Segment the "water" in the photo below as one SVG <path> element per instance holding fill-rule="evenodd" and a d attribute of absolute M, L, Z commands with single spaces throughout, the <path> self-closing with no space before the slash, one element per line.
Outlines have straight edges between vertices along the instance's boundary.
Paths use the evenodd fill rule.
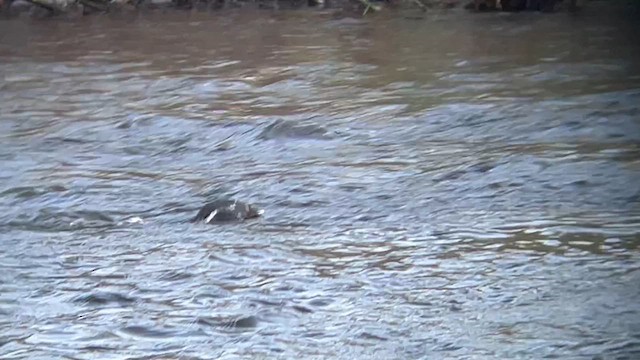
<path fill-rule="evenodd" d="M 327 13 L 283 12 L 160 13 L 141 15 L 96 16 L 69 21 L 0 21 L 0 160 L 0 356 L 4 359 L 253 359 L 265 358 L 400 359 L 637 359 L 640 355 L 640 181 L 640 48 L 632 15 L 609 14 L 593 8 L 578 15 L 430 13 L 423 21 L 383 15 L 361 19 L 335 17 Z M 266 209 L 263 219 L 235 225 L 209 226 L 188 223 L 204 202 L 229 195 Z"/>

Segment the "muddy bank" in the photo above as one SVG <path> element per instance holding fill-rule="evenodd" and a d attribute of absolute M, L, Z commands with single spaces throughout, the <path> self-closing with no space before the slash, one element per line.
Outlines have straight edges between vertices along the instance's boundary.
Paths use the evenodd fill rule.
<path fill-rule="evenodd" d="M 212 11 L 226 9 L 307 10 L 329 9 L 340 10 L 364 14 L 382 11 L 407 10 L 419 13 L 447 9 L 464 9 L 470 12 L 488 12 L 493 11 L 516 12 L 525 11 L 556 12 L 575 11 L 593 2 L 589 0 L 0 0 L 0 11 L 2 18 L 25 17 L 37 18 L 56 17 L 76 17 L 96 14 L 167 10 Z"/>

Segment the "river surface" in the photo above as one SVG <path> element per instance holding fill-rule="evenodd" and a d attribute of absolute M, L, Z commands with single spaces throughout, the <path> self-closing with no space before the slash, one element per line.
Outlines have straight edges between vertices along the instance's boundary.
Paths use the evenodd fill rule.
<path fill-rule="evenodd" d="M 480 14 L 432 12 L 421 18 L 396 16 L 338 17 L 326 12 L 244 12 L 195 13 L 170 11 L 139 15 L 92 16 L 74 20 L 2 20 L 0 28 L 0 359 L 640 359 L 640 47 L 637 20 L 630 15 L 589 10 L 579 14 Z M 203 203 L 223 196 L 259 204 L 265 217 L 244 223 L 215 226 L 188 223 Z"/>

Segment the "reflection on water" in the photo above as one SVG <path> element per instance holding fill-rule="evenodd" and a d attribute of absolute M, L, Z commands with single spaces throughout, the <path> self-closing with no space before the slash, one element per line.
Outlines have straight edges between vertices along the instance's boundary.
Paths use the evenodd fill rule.
<path fill-rule="evenodd" d="M 135 19 L 100 17 L 70 21 L 0 21 L 0 160 L 0 329 L 0 354 L 6 359 L 158 359 L 305 358 L 450 359 L 539 358 L 630 359 L 640 357 L 640 267 L 637 260 L 640 241 L 640 105 L 640 54 L 632 24 L 622 17 L 610 19 L 587 11 L 580 16 L 525 14 L 436 14 L 422 21 L 378 17 L 374 19 L 337 19 L 325 14 L 282 13 L 146 14 Z M 264 218 L 249 223 L 214 227 L 187 223 L 202 203 L 222 195 L 238 197 L 267 209 Z"/>

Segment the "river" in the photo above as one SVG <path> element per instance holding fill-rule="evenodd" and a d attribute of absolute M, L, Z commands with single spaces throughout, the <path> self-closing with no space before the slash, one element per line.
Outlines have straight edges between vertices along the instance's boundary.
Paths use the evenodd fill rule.
<path fill-rule="evenodd" d="M 364 18 L 333 16 L 331 12 L 281 11 L 161 12 L 91 16 L 70 20 L 0 20 L 0 358 L 5 359 L 623 359 L 640 359 L 640 48 L 637 20 L 630 14 L 588 8 L 579 14 L 428 12 L 423 19 L 375 13 Z M 262 219 L 212 227 L 188 222 L 206 201 L 225 196 L 253 203 L 266 210 Z"/>

